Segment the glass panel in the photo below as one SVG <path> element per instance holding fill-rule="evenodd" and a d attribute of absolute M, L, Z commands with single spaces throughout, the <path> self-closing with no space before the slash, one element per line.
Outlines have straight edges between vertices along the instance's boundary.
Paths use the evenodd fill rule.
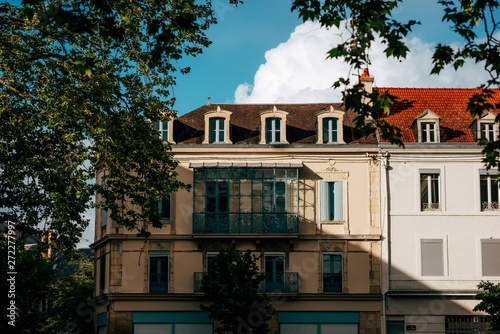
<path fill-rule="evenodd" d="M 421 208 L 423 211 L 426 210 L 428 203 L 429 205 L 428 186 L 428 177 L 430 177 L 426 174 L 421 174 L 420 179 L 421 204 Z"/>
<path fill-rule="evenodd" d="M 323 292 L 342 292 L 342 256 L 339 254 L 323 254 Z"/>

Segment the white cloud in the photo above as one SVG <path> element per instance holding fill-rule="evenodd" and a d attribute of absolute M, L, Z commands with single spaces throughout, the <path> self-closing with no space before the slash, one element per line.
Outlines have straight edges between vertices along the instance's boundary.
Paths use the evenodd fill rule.
<path fill-rule="evenodd" d="M 351 80 L 356 73 L 349 74 L 349 68 L 343 61 L 334 59 L 326 59 L 327 51 L 340 42 L 342 37 L 346 38 L 348 33 L 343 29 L 333 28 L 329 30 L 322 28 L 317 22 L 306 22 L 296 27 L 288 40 L 265 53 L 266 62 L 260 66 L 255 75 L 253 85 L 244 82 L 235 89 L 235 103 L 285 103 L 330 102 L 340 101 L 341 91 L 333 91 L 331 87 L 334 81 L 340 77 L 351 75 Z M 384 87 L 475 87 L 488 79 L 487 74 L 481 65 L 469 62 L 457 72 L 452 69 L 446 69 L 438 76 L 429 74 L 432 67 L 432 52 L 434 44 L 423 41 L 415 36 L 406 40 L 410 52 L 404 60 L 387 59 L 383 51 L 386 45 L 375 42 L 370 53 L 371 58 L 370 73 L 375 79 L 375 86 Z"/>

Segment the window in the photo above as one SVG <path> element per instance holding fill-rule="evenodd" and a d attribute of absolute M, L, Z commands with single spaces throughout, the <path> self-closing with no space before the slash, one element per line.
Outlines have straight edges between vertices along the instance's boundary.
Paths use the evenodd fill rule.
<path fill-rule="evenodd" d="M 342 254 L 334 254 L 324 253 L 323 256 L 323 292 L 342 292 Z"/>
<path fill-rule="evenodd" d="M 107 200 L 103 197 L 102 196 L 101 203 L 101 227 L 105 227 L 107 224 L 107 211 L 105 207 L 106 201 Z"/>
<path fill-rule="evenodd" d="M 207 252 L 206 257 L 206 270 L 207 272 L 213 268 L 214 266 L 215 260 L 216 256 L 217 258 L 218 252 Z"/>
<path fill-rule="evenodd" d="M 154 120 L 153 125 L 154 130 L 158 131 L 160 139 L 163 141 L 169 141 L 169 122 L 161 121 L 155 121 Z"/>
<path fill-rule="evenodd" d="M 281 118 L 276 118 L 272 117 L 270 118 L 266 118 L 266 143 L 277 143 L 281 142 Z"/>
<path fill-rule="evenodd" d="M 434 122 L 422 122 L 421 125 L 421 142 L 426 143 L 430 143 L 437 142 L 436 137 L 436 126 Z"/>
<path fill-rule="evenodd" d="M 338 141 L 338 119 L 336 118 L 323 118 L 322 124 L 323 136 L 323 143 L 337 143 Z"/>
<path fill-rule="evenodd" d="M 480 191 L 481 211 L 493 211 L 500 210 L 499 200 L 500 188 L 500 183 L 495 182 L 496 175 L 491 175 L 488 174 L 484 175 L 480 175 Z"/>
<path fill-rule="evenodd" d="M 343 182 L 320 182 L 320 216 L 321 221 L 339 221 L 343 220 Z"/>
<path fill-rule="evenodd" d="M 225 118 L 217 117 L 213 117 L 209 119 L 209 143 L 224 143 L 225 141 Z"/>
<path fill-rule="evenodd" d="M 489 142 L 495 141 L 495 124 L 493 123 L 487 123 L 481 122 L 480 127 L 481 138 L 486 138 Z"/>
<path fill-rule="evenodd" d="M 162 251 L 149 252 L 149 293 L 168 293 L 169 265 L 169 253 Z"/>
<path fill-rule="evenodd" d="M 444 258 L 443 239 L 421 239 L 421 276 L 444 276 Z"/>
<path fill-rule="evenodd" d="M 285 265 L 284 254 L 265 254 L 265 292 L 284 292 L 284 285 Z"/>
<path fill-rule="evenodd" d="M 500 253 L 500 239 L 482 239 L 481 242 L 482 266 L 482 276 L 500 276 L 500 257 L 498 256 Z"/>
<path fill-rule="evenodd" d="M 215 110 L 209 111 L 204 114 L 204 137 L 203 144 L 219 143 L 224 144 L 231 144 L 230 136 L 229 132 L 230 126 L 230 117 L 232 113 L 231 111 L 221 109 L 219 105 Z"/>
<path fill-rule="evenodd" d="M 430 109 L 426 109 L 425 111 L 416 117 L 413 125 L 413 129 L 415 137 L 419 143 L 435 143 L 440 142 L 439 129 L 439 123 L 440 117 L 432 111 Z"/>
<path fill-rule="evenodd" d="M 473 316 L 461 315 L 459 316 L 445 316 L 445 334 L 455 334 L 478 333 L 487 333 L 489 328 L 486 316 Z"/>
<path fill-rule="evenodd" d="M 100 263 L 99 270 L 100 271 L 99 276 L 99 288 L 101 292 L 104 291 L 105 287 L 106 277 L 106 253 L 105 248 L 101 248 L 100 261 L 99 259 Z"/>
<path fill-rule="evenodd" d="M 298 168 L 255 168 L 195 168 L 194 179 L 194 190 L 193 233 L 231 233 L 235 234 L 246 233 L 297 233 L 298 227 Z"/>
<path fill-rule="evenodd" d="M 165 220 L 171 220 L 171 196 L 168 196 L 158 202 L 158 213 L 160 217 L 160 219 Z"/>
<path fill-rule="evenodd" d="M 420 176 L 420 184 L 421 206 L 421 211 L 436 211 L 440 210 L 439 197 L 439 173 L 421 173 Z"/>

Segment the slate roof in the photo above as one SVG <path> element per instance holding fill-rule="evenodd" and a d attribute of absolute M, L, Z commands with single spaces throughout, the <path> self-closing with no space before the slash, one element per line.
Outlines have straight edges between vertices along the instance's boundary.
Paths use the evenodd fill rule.
<path fill-rule="evenodd" d="M 287 111 L 286 123 L 287 141 L 291 144 L 317 144 L 317 113 L 332 106 L 335 110 L 343 110 L 341 103 L 282 104 L 213 104 L 202 106 L 176 119 L 173 126 L 173 138 L 176 145 L 201 144 L 204 138 L 204 113 L 215 110 L 219 107 L 232 113 L 230 117 L 230 137 L 233 144 L 260 144 L 260 113 L 272 110 L 275 105 L 278 110 Z M 356 114 L 350 111 L 344 114 L 343 131 L 345 144 L 376 144 L 376 136 L 363 137 L 354 127 L 353 120 Z"/>
<path fill-rule="evenodd" d="M 412 126 L 416 117 L 423 113 L 425 110 L 429 109 L 440 117 L 439 125 L 440 129 L 440 142 L 476 142 L 471 127 L 474 120 L 466 109 L 469 101 L 472 96 L 481 92 L 481 89 L 467 88 L 391 88 L 377 87 L 378 92 L 386 92 L 397 97 L 396 101 L 390 106 L 390 115 L 385 118 L 388 122 L 398 127 L 402 130 L 403 138 L 403 142 L 408 143 L 417 142 Z M 492 99 L 494 103 L 500 103 L 500 89 L 495 89 Z M 491 110 L 491 112 L 498 114 L 500 109 Z"/>

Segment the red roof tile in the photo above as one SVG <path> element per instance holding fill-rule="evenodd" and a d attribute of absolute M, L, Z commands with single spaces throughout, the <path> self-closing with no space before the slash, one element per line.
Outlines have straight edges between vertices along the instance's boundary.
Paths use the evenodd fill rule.
<path fill-rule="evenodd" d="M 403 136 L 403 142 L 409 143 L 413 142 L 417 142 L 412 126 L 416 117 L 428 109 L 437 114 L 440 118 L 439 124 L 440 130 L 440 142 L 475 142 L 471 127 L 473 120 L 470 113 L 467 110 L 467 104 L 472 96 L 481 92 L 481 89 L 459 88 L 391 88 L 377 87 L 375 89 L 382 93 L 385 92 L 398 97 L 391 106 L 389 116 L 383 118 L 401 129 Z M 500 90 L 495 88 L 491 104 L 500 103 Z M 492 110 L 493 113 L 499 113 L 500 110 Z"/>

